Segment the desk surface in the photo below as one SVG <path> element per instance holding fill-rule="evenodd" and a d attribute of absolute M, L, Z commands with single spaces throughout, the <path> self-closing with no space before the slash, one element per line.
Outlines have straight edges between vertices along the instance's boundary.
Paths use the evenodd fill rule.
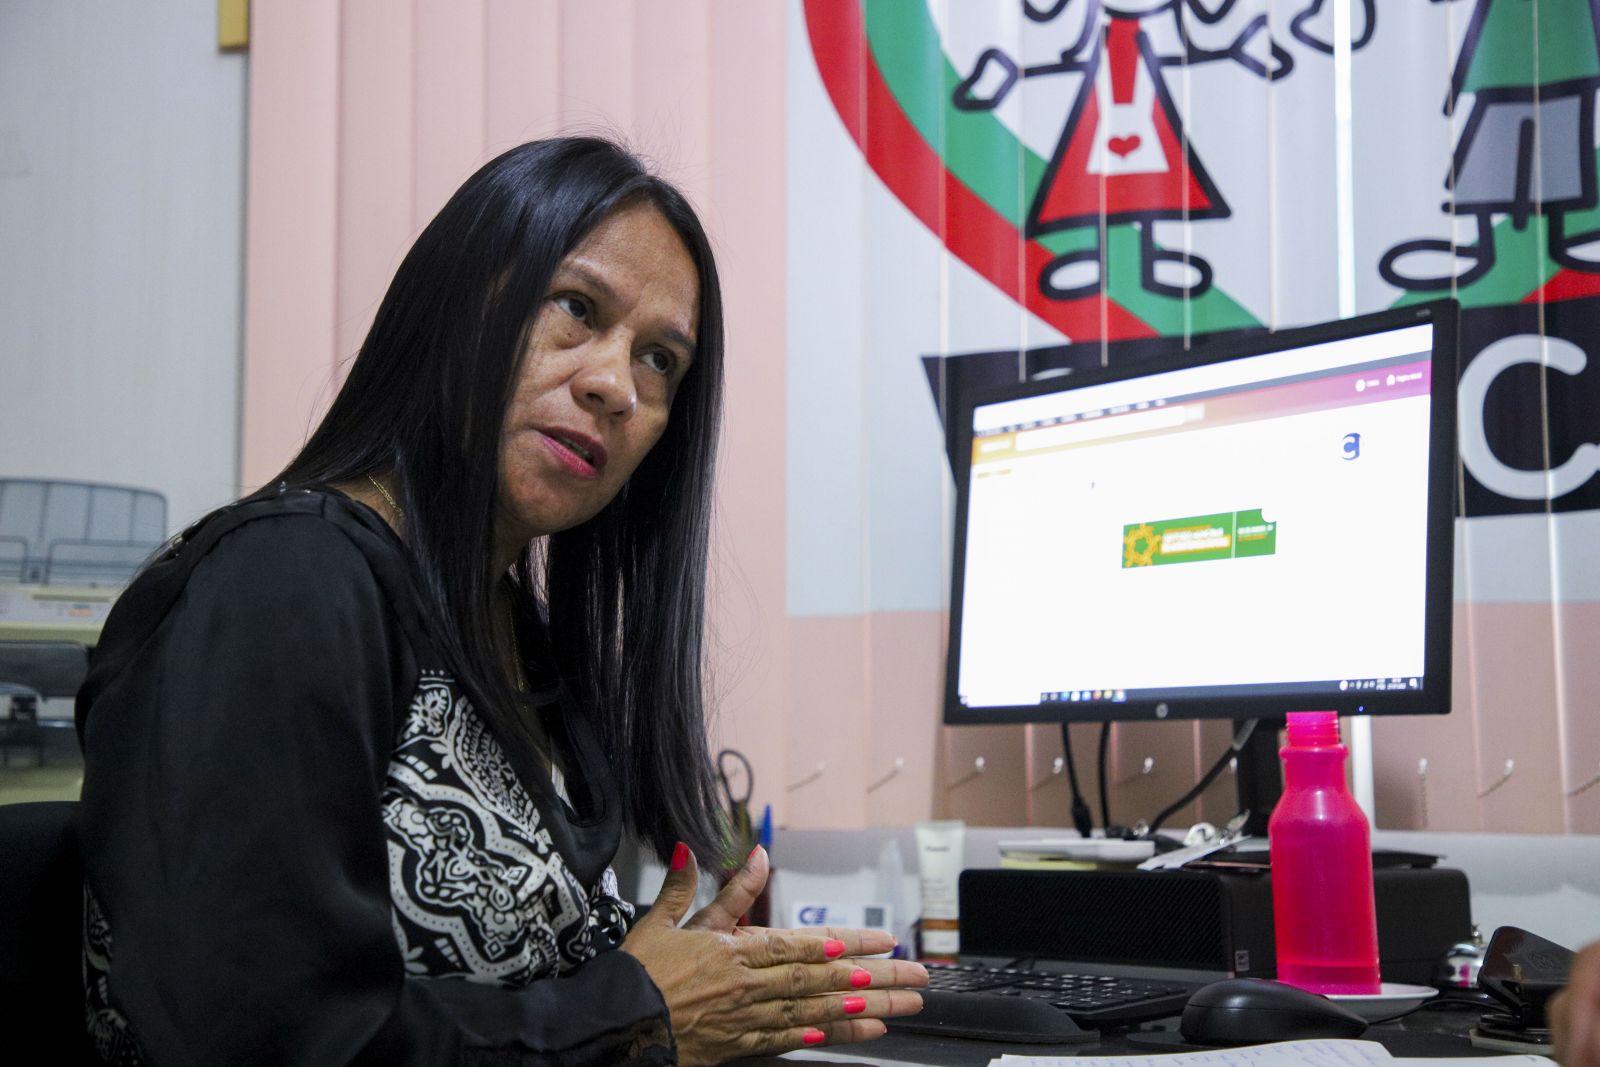
<path fill-rule="evenodd" d="M 909 1063 L 934 1067 L 983 1067 L 1004 1054 L 1043 1056 L 1144 1056 L 1207 1051 L 1206 1047 L 1186 1044 L 1175 1030 L 1176 1020 L 1168 1020 L 1164 1025 L 1135 1031 L 1106 1033 L 1098 1043 L 1066 1045 L 1028 1045 L 954 1039 L 891 1032 L 884 1038 L 861 1044 L 793 1053 L 786 1057 L 747 1061 L 781 1067 L 783 1061 L 803 1060 L 813 1063 L 899 1067 Z M 1508 1054 L 1474 1048 L 1466 1035 L 1482 1008 L 1424 1009 L 1394 1023 L 1371 1027 L 1362 1038 L 1380 1043 L 1395 1057 L 1476 1057 Z"/>

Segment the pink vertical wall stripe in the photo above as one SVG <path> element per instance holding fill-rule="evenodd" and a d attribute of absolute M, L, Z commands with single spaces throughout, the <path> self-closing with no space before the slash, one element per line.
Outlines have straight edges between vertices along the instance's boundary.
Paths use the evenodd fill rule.
<path fill-rule="evenodd" d="M 492 156 L 524 142 L 557 133 L 558 124 L 560 73 L 560 0 L 488 0 L 485 26 L 487 71 L 485 97 L 487 154 Z"/>
<path fill-rule="evenodd" d="M 258 7 L 253 11 L 246 241 L 245 355 L 242 379 L 241 482 L 249 491 L 275 474 L 303 441 L 330 381 L 337 300 L 337 199 L 340 8 L 317 0 L 288 0 Z"/>
<path fill-rule="evenodd" d="M 337 285 L 338 312 L 335 360 L 341 373 L 356 353 L 383 294 L 414 233 L 414 180 L 411 163 L 415 150 L 415 121 L 412 92 L 417 24 L 410 6 L 378 0 L 345 0 L 340 56 Z"/>
<path fill-rule="evenodd" d="M 484 0 L 417 0 L 415 6 L 416 34 L 412 102 L 415 118 L 413 225 L 420 229 L 485 158 L 486 128 L 485 81 L 486 26 Z"/>
<path fill-rule="evenodd" d="M 560 18 L 560 115 L 562 132 L 601 133 L 628 138 L 634 130 L 634 41 L 637 6 L 625 0 L 563 0 Z"/>
<path fill-rule="evenodd" d="M 762 788 L 780 818 L 791 819 L 796 812 L 782 786 L 790 725 L 811 711 L 790 705 L 789 620 L 786 613 L 785 350 L 786 305 L 784 184 L 787 164 L 784 134 L 785 94 L 783 5 L 718 0 L 709 6 L 705 205 L 723 281 L 728 334 L 727 401 L 721 445 L 713 582 L 714 678 L 720 700 L 723 739 L 745 751 L 766 777 Z"/>

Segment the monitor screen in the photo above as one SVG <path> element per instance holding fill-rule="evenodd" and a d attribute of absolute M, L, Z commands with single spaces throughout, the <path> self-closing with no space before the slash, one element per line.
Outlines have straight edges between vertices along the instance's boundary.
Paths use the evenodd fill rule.
<path fill-rule="evenodd" d="M 1454 304 L 1441 303 L 1209 345 L 1205 355 L 1083 372 L 974 397 L 961 408 L 946 721 L 958 723 L 1267 716 L 1302 709 L 1334 709 L 1346 714 L 1445 712 L 1449 709 L 1454 447 Z"/>

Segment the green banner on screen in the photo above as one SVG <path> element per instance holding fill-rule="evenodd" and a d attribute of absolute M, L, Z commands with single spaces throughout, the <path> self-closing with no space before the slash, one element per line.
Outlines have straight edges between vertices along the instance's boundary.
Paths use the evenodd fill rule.
<path fill-rule="evenodd" d="M 1265 520 L 1261 508 L 1241 511 L 1152 521 L 1124 525 L 1123 537 L 1123 568 L 1130 568 L 1276 554 L 1276 523 Z"/>

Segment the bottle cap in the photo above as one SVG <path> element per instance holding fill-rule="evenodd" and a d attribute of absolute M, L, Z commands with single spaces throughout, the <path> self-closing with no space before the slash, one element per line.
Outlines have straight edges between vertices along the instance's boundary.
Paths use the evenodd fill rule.
<path fill-rule="evenodd" d="M 1287 717 L 1287 745 L 1298 747 L 1322 747 L 1340 744 L 1340 738 L 1337 711 L 1309 711 L 1305 712 L 1288 712 Z"/>

